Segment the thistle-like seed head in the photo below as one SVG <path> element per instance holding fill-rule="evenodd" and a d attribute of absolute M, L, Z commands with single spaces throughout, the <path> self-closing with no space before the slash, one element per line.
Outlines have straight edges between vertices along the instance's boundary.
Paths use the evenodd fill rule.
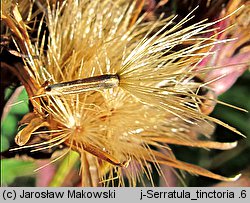
<path fill-rule="evenodd" d="M 211 90 L 195 79 L 197 75 L 206 73 L 207 69 L 197 71 L 196 66 L 205 57 L 212 54 L 208 50 L 215 44 L 226 42 L 214 40 L 215 34 L 208 38 L 201 36 L 205 33 L 215 33 L 216 29 L 210 29 L 214 23 L 199 22 L 183 29 L 180 27 L 192 17 L 192 13 L 178 23 L 174 23 L 174 17 L 147 22 L 141 16 L 135 23 L 131 23 L 135 8 L 135 1 L 127 2 L 122 0 L 112 1 L 108 0 L 80 1 L 68 0 L 56 5 L 48 6 L 45 16 L 48 34 L 38 33 L 42 40 L 27 47 L 26 70 L 42 89 L 46 82 L 61 94 L 54 94 L 48 91 L 38 91 L 36 95 L 30 95 L 33 104 L 37 104 L 35 108 L 35 112 L 39 119 L 31 121 L 25 133 L 30 135 L 43 126 L 47 127 L 48 141 L 36 145 L 43 149 L 64 143 L 70 148 L 77 151 L 81 154 L 82 165 L 90 162 L 100 180 L 111 180 L 117 176 L 120 185 L 124 185 L 124 176 L 129 179 L 129 184 L 135 186 L 138 180 L 142 180 L 142 172 L 151 180 L 151 170 L 150 163 L 154 164 L 161 175 L 160 164 L 164 164 L 191 172 L 223 180 L 230 180 L 197 167 L 176 160 L 167 144 L 176 144 L 199 147 L 228 149 L 234 147 L 235 143 L 225 144 L 208 141 L 199 141 L 198 136 L 199 132 L 208 137 L 213 130 L 212 122 L 226 125 L 221 122 L 205 114 L 200 108 L 207 98 L 206 94 L 198 94 L 201 87 L 205 92 Z M 74 94 L 74 88 L 70 81 L 78 80 L 107 74 L 116 75 L 120 82 L 115 85 L 111 85 L 101 89 L 93 89 Z M 25 132 L 21 131 L 18 135 L 17 142 L 24 144 L 29 139 L 21 139 Z M 68 95 L 63 91 L 72 90 Z M 102 84 L 102 80 L 97 79 L 97 83 Z M 211 101 L 208 105 L 215 105 Z"/>

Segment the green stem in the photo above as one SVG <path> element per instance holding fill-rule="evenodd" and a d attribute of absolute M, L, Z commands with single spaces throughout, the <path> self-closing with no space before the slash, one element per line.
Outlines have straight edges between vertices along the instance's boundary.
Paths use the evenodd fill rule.
<path fill-rule="evenodd" d="M 49 185 L 51 187 L 57 187 L 62 186 L 63 182 L 64 184 L 65 179 L 75 165 L 76 163 L 79 159 L 79 155 L 78 153 L 74 151 L 70 151 L 66 156 L 60 165 L 57 171 Z"/>

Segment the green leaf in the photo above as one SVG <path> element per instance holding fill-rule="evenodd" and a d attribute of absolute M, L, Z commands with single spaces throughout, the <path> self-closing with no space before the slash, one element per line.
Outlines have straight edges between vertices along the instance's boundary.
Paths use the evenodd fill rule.
<path fill-rule="evenodd" d="M 1 152 L 6 151 L 9 147 L 9 142 L 7 138 L 3 136 L 1 138 Z"/>
<path fill-rule="evenodd" d="M 1 136 L 10 137 L 14 137 L 12 136 L 16 133 L 17 127 L 17 118 L 12 114 L 8 114 L 1 124 L 2 125 L 1 128 Z"/>
<path fill-rule="evenodd" d="M 15 105 L 11 107 L 10 113 L 16 114 L 20 114 L 23 115 L 29 112 L 28 103 L 28 96 L 26 91 L 24 89 L 19 96 L 17 100 Z"/>
<path fill-rule="evenodd" d="M 11 88 L 6 88 L 5 90 L 4 97 L 5 101 L 6 100 L 10 97 L 13 92 L 13 89 Z"/>
<path fill-rule="evenodd" d="M 1 185 L 5 186 L 9 185 L 14 182 L 15 178 L 18 177 L 23 176 L 34 175 L 35 166 L 34 162 L 30 161 L 25 161 L 14 159 L 3 159 L 4 160 L 1 160 L 2 164 L 1 171 Z"/>

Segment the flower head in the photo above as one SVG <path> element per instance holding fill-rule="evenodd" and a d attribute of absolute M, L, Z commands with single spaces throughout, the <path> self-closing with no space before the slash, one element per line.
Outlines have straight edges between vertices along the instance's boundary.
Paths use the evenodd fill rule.
<path fill-rule="evenodd" d="M 135 186 L 142 178 L 142 172 L 151 180 L 151 165 L 153 164 L 162 176 L 160 164 L 165 164 L 182 170 L 223 180 L 233 180 L 212 173 L 199 167 L 179 161 L 175 158 L 168 145 L 173 144 L 210 148 L 229 149 L 236 146 L 236 143 L 219 143 L 206 140 L 202 142 L 197 135 L 201 134 L 208 138 L 213 130 L 212 122 L 223 125 L 236 132 L 238 131 L 203 112 L 202 106 L 206 100 L 212 100 L 205 93 L 210 91 L 196 75 L 207 73 L 207 68 L 197 71 L 196 67 L 203 58 L 212 54 L 209 50 L 212 46 L 228 41 L 215 39 L 216 33 L 207 38 L 200 35 L 213 32 L 217 28 L 209 29 L 214 23 L 200 22 L 184 28 L 180 28 L 192 17 L 192 13 L 178 23 L 174 23 L 174 17 L 146 22 L 143 15 L 132 23 L 136 4 L 132 1 L 128 3 L 122 0 L 112 1 L 76 1 L 70 0 L 47 7 L 45 16 L 48 33 L 38 32 L 38 38 L 43 39 L 39 42 L 21 44 L 28 57 L 24 59 L 25 65 L 25 70 L 36 84 L 36 91 L 29 95 L 34 108 L 35 118 L 30 119 L 30 123 L 16 135 L 16 143 L 24 147 L 39 147 L 35 150 L 50 148 L 57 145 L 64 144 L 71 149 L 76 150 L 81 156 L 83 174 L 88 173 L 91 178 L 82 176 L 83 185 L 97 185 L 100 180 L 105 183 L 118 177 L 120 185 L 125 185 L 124 176 L 128 179 L 130 185 Z M 46 134 L 47 141 L 29 146 L 25 145 L 30 137 L 42 133 Z"/>

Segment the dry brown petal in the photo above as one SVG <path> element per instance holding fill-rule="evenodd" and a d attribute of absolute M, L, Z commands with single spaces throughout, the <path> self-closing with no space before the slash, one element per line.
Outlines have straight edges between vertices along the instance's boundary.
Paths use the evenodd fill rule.
<path fill-rule="evenodd" d="M 33 132 L 37 130 L 38 128 L 43 127 L 48 127 L 49 125 L 50 124 L 43 119 L 39 117 L 36 118 L 32 119 L 30 123 L 23 129 L 19 131 L 15 138 L 15 141 L 17 145 L 22 146 L 26 144 L 29 140 Z"/>

